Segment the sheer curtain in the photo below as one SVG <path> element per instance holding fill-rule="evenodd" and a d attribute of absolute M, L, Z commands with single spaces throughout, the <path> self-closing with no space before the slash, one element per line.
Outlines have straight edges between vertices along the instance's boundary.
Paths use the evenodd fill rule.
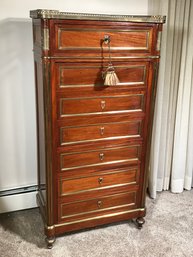
<path fill-rule="evenodd" d="M 185 189 L 190 190 L 192 185 L 193 177 L 193 25 L 193 2 L 190 0 L 149 0 L 149 15 L 163 14 L 167 16 L 167 21 L 163 29 L 161 56 L 155 112 L 152 143 L 150 159 L 149 186 L 150 197 L 156 198 L 156 191 L 168 190 L 170 188 L 173 193 L 180 193 Z"/>

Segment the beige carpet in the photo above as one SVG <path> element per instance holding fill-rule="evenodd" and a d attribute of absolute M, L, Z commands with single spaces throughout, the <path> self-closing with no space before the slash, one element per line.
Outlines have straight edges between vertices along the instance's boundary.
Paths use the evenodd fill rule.
<path fill-rule="evenodd" d="M 62 237 L 57 238 L 56 242 L 52 250 L 47 250 L 44 240 L 43 229 L 40 215 L 37 209 L 34 209 L 7 214 L 0 215 L 0 257 L 33 257 L 37 256 L 42 257 L 137 257 L 141 256 L 146 257 L 160 257 L 164 256 L 171 257 L 193 257 L 193 190 L 178 194 L 174 194 L 167 192 L 159 193 L 156 200 L 147 198 L 147 211 L 146 222 L 142 230 L 136 229 L 135 225 L 130 221 L 79 232 L 68 234 Z"/>

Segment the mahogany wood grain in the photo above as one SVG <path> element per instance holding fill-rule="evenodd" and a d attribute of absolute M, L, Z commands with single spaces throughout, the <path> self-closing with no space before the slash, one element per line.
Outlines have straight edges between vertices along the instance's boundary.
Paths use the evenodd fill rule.
<path fill-rule="evenodd" d="M 57 45 L 58 50 L 66 50 L 71 49 L 75 50 L 79 49 L 84 50 L 88 48 L 94 49 L 103 47 L 103 51 L 108 50 L 108 46 L 104 43 L 103 43 L 105 36 L 109 36 L 111 40 L 111 50 L 115 50 L 117 47 L 119 51 L 121 47 L 127 50 L 132 50 L 134 49 L 139 50 L 143 50 L 148 48 L 148 44 L 149 38 L 148 31 L 143 30 L 139 31 L 135 30 L 127 31 L 125 28 L 125 31 L 113 30 L 115 29 L 107 30 L 90 29 L 86 29 L 78 30 L 80 29 L 75 27 L 69 26 L 61 26 L 55 29 L 59 32 L 56 36 L 58 39 L 58 47 Z M 124 39 L 127 38 L 127 40 Z"/>
<path fill-rule="evenodd" d="M 118 184 L 108 187 L 97 187 L 93 189 L 95 190 L 86 190 L 74 192 L 73 194 L 59 195 L 58 198 L 58 203 L 59 205 L 64 204 L 71 203 L 79 201 L 85 201 L 96 198 L 96 197 L 100 198 L 103 197 L 107 197 L 116 194 L 120 194 L 130 192 L 135 192 L 139 190 L 138 178 L 140 177 L 139 170 L 138 171 L 136 175 L 136 183 L 126 184 Z M 58 179 L 58 185 L 60 188 L 61 184 L 61 180 L 59 179 Z M 125 171 L 129 169 L 127 168 L 129 167 L 125 168 Z"/>
<path fill-rule="evenodd" d="M 136 192 L 129 192 L 125 193 L 122 193 L 108 196 L 102 197 L 93 196 L 93 198 L 89 200 L 85 201 L 81 201 L 73 202 L 74 203 L 61 204 L 61 217 L 62 219 L 68 217 L 66 216 L 71 216 L 80 215 L 87 212 L 91 212 L 95 211 L 102 210 L 109 208 L 121 206 L 125 205 L 129 206 L 130 205 L 135 205 L 136 196 Z"/>
<path fill-rule="evenodd" d="M 152 44 L 153 36 L 153 27 L 151 23 L 147 25 L 128 23 L 114 22 L 113 25 L 99 21 L 91 22 L 86 21 L 81 24 L 72 23 L 71 21 L 67 21 L 63 22 L 55 20 L 56 21 L 51 21 L 52 35 L 53 39 L 51 49 L 53 55 L 57 55 L 79 57 L 81 54 L 81 57 L 86 56 L 89 52 L 93 52 L 92 56 L 94 57 L 103 54 L 103 52 L 107 52 L 106 44 L 104 47 L 104 37 L 107 35 L 111 37 L 111 44 L 113 52 L 127 52 L 127 54 L 131 52 L 140 53 L 149 53 L 153 52 L 153 42 Z"/>
<path fill-rule="evenodd" d="M 75 223 L 85 219 L 91 219 L 102 216 L 108 215 L 112 216 L 111 215 L 122 212 L 126 212 L 136 208 L 136 205 L 130 204 L 123 206 L 115 206 L 108 209 L 103 209 L 96 211 L 90 212 L 92 211 L 85 213 L 79 213 L 78 215 L 72 216 L 62 217 L 62 221 L 65 222 L 72 222 L 74 221 Z M 60 221 L 61 219 L 61 215 L 59 219 Z"/>
<path fill-rule="evenodd" d="M 57 121 L 58 126 L 77 126 L 90 125 L 106 123 L 109 121 L 109 123 L 115 123 L 128 121 L 133 120 L 142 120 L 145 116 L 145 112 L 139 111 L 132 111 L 134 112 L 128 111 L 128 112 L 124 112 L 106 113 L 107 112 L 102 113 L 102 112 L 99 114 L 93 113 L 89 115 L 79 115 L 75 116 L 71 115 L 64 117 L 66 118 L 62 117 Z"/>
<path fill-rule="evenodd" d="M 97 140 L 106 139 L 112 136 L 114 140 L 117 137 L 129 136 L 132 137 L 139 137 L 141 136 L 142 126 L 142 122 L 138 120 L 138 121 L 127 122 L 115 123 L 103 123 L 99 125 L 84 126 L 66 127 L 60 127 L 59 132 L 59 138 L 60 146 L 65 144 L 68 143 L 76 143 L 80 141 L 91 140 Z"/>
<path fill-rule="evenodd" d="M 128 95 L 120 97 L 116 96 L 117 97 L 89 98 L 81 98 L 67 99 L 61 98 L 63 99 L 58 99 L 59 110 L 58 111 L 60 117 L 65 117 L 66 115 L 77 114 L 98 113 L 104 112 L 121 111 L 143 111 L 144 107 L 144 95 L 140 94 L 136 95 Z"/>
<path fill-rule="evenodd" d="M 75 179 L 66 180 L 64 179 L 60 181 L 60 195 L 72 194 L 73 193 L 80 191 L 94 189 L 101 188 L 109 186 L 115 186 L 121 184 L 127 184 L 136 183 L 136 180 L 138 169 L 134 168 L 114 173 L 104 174 L 92 176 L 84 177 L 79 178 Z"/>
<path fill-rule="evenodd" d="M 62 63 L 58 62 L 60 63 L 56 63 L 55 68 L 58 84 L 58 88 L 61 90 L 67 87 L 91 85 L 98 85 L 103 86 L 104 81 L 103 77 L 103 73 L 108 68 L 108 63 L 100 62 L 94 64 L 92 63 L 84 63 L 76 64 Z M 124 85 L 139 84 L 144 84 L 146 80 L 146 76 L 148 67 L 148 62 L 130 62 L 120 63 L 113 61 L 113 65 L 120 82 L 118 85 L 120 86 Z"/>
<path fill-rule="evenodd" d="M 87 152 L 69 153 L 61 153 L 60 156 L 60 167 L 61 171 L 71 168 L 76 168 L 77 166 L 98 165 L 114 161 L 129 160 L 136 159 L 136 160 L 140 159 L 140 152 L 141 148 L 140 145 L 136 145 L 132 146 L 129 146 L 120 148 L 116 148 L 106 149 L 94 150 Z"/>

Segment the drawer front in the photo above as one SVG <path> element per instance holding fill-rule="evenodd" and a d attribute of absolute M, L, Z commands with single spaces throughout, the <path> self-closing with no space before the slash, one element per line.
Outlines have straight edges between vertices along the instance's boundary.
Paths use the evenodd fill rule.
<path fill-rule="evenodd" d="M 114 195 L 103 197 L 97 198 L 93 193 L 93 199 L 85 201 L 81 201 L 67 204 L 64 203 L 60 205 L 59 209 L 60 208 L 59 212 L 61 215 L 61 219 L 72 217 L 74 216 L 81 215 L 93 212 L 104 211 L 110 209 L 115 209 L 120 207 L 133 206 L 136 204 L 136 192 L 129 192 L 127 193 L 122 193 Z"/>
<path fill-rule="evenodd" d="M 139 137 L 141 136 L 142 126 L 142 121 L 135 121 L 126 122 L 118 123 L 112 123 L 96 125 L 89 126 L 71 127 L 61 127 L 59 130 L 60 141 L 59 145 L 61 146 L 67 144 L 80 142 L 85 141 L 101 140 L 111 138 L 111 139 L 115 139 L 118 137 Z"/>
<path fill-rule="evenodd" d="M 83 98 L 76 99 L 76 98 L 72 99 L 64 98 L 59 98 L 58 104 L 60 118 L 70 115 L 77 115 L 94 114 L 98 113 L 99 114 L 109 112 L 122 112 L 143 111 L 144 109 L 144 95 L 142 94 L 134 94 L 132 95 L 111 97 Z"/>
<path fill-rule="evenodd" d="M 82 167 L 95 166 L 113 163 L 127 161 L 131 160 L 131 161 L 135 160 L 138 161 L 140 157 L 141 147 L 140 145 L 134 145 L 134 146 L 111 148 L 107 150 L 101 149 L 101 150 L 85 152 L 74 153 L 70 154 L 66 153 L 65 154 L 61 153 L 60 156 L 60 171 L 64 171 L 70 169 L 78 168 Z"/>
<path fill-rule="evenodd" d="M 55 63 L 55 67 L 56 79 L 57 89 L 63 90 L 68 88 L 90 86 L 95 86 L 95 91 L 99 90 L 102 85 L 103 87 L 104 81 L 102 75 L 104 70 L 106 70 L 106 66 L 103 67 L 104 64 L 97 64 L 99 63 L 94 64 L 90 63 L 74 64 L 74 65 L 67 63 L 60 63 Z M 120 82 L 117 86 L 143 85 L 146 83 L 148 64 L 147 62 L 126 62 L 123 64 L 119 64 L 113 63 L 118 77 Z"/>
<path fill-rule="evenodd" d="M 113 187 L 127 185 L 134 184 L 138 183 L 139 172 L 139 168 L 137 167 L 133 167 L 135 168 L 128 169 L 118 172 L 113 173 L 96 175 L 92 176 L 86 177 L 75 178 L 67 180 L 67 179 L 60 178 L 59 183 L 59 195 L 62 196 L 70 194 L 74 194 L 78 193 L 82 191 L 91 190 L 96 190 L 100 188 L 102 189 L 106 187 Z"/>
<path fill-rule="evenodd" d="M 71 22 L 67 21 L 62 23 L 56 22 L 54 25 L 54 39 L 52 43 L 52 48 L 53 54 L 69 55 L 68 51 L 73 56 L 79 55 L 77 56 L 87 55 L 92 52 L 92 56 L 105 56 L 105 54 L 108 50 L 107 46 L 104 42 L 104 38 L 109 35 L 111 42 L 111 49 L 113 53 L 119 52 L 133 52 L 146 53 L 151 52 L 152 48 L 152 35 L 153 29 L 152 25 L 147 26 L 142 28 L 139 24 L 132 27 L 132 23 L 126 26 L 120 26 L 120 23 L 114 23 L 113 29 L 107 26 L 103 26 L 97 27 L 97 21 L 93 22 L 94 25 L 90 25 L 84 26 L 84 22 L 82 22 L 82 25 L 68 24 Z M 81 55 L 77 54 L 81 51 Z"/>

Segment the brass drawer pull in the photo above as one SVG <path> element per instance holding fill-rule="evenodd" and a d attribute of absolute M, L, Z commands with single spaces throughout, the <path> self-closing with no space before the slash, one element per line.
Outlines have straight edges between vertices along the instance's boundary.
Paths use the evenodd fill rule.
<path fill-rule="evenodd" d="M 103 178 L 102 177 L 98 178 L 99 185 L 100 184 L 102 184 L 103 180 Z"/>
<path fill-rule="evenodd" d="M 102 207 L 102 201 L 98 201 L 97 204 L 99 209 L 100 208 Z"/>
<path fill-rule="evenodd" d="M 106 103 L 103 99 L 101 102 L 101 109 L 104 110 L 106 105 Z"/>
<path fill-rule="evenodd" d="M 104 153 L 100 153 L 99 156 L 100 160 L 103 161 L 104 159 Z"/>
<path fill-rule="evenodd" d="M 100 131 L 101 136 L 104 135 L 104 127 L 102 127 L 101 126 Z"/>

